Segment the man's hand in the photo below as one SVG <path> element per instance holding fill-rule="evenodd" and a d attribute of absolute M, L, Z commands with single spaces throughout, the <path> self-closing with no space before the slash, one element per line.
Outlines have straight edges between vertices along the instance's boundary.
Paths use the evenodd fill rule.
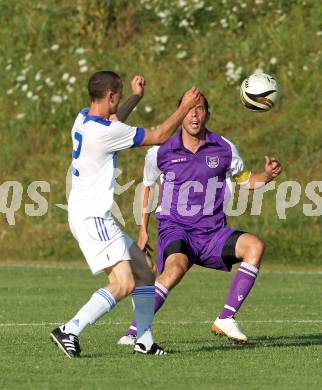
<path fill-rule="evenodd" d="M 131 82 L 131 87 L 133 95 L 140 96 L 138 97 L 143 97 L 144 93 L 145 81 L 144 77 L 140 75 L 135 75 L 137 76 L 134 76 Z"/>
<path fill-rule="evenodd" d="M 148 243 L 148 239 L 149 240 L 148 234 L 145 229 L 140 228 L 139 233 L 137 244 L 140 249 L 145 252 L 146 252 L 149 257 L 151 257 L 151 253 L 154 251 Z"/>
<path fill-rule="evenodd" d="M 271 157 L 265 156 L 265 172 L 267 176 L 268 181 L 272 180 L 273 179 L 279 175 L 282 171 L 282 167 L 278 160 L 277 160 L 273 157 Z"/>
<path fill-rule="evenodd" d="M 200 100 L 200 92 L 197 87 L 193 87 L 186 92 L 183 97 L 180 105 L 174 113 L 153 131 L 145 131 L 145 136 L 143 141 L 139 146 L 155 145 L 159 145 L 165 143 L 171 136 L 174 131 L 181 125 L 183 120 L 190 110 L 198 104 Z"/>
<path fill-rule="evenodd" d="M 180 107 L 181 106 L 186 108 L 189 110 L 196 106 L 199 102 L 200 98 L 200 92 L 198 88 L 194 86 L 192 88 L 185 92 L 185 93 L 182 99 Z"/>
<path fill-rule="evenodd" d="M 126 100 L 118 109 L 115 115 L 110 115 L 110 120 L 119 120 L 123 123 L 139 102 L 143 96 L 144 92 L 145 80 L 143 76 L 137 75 L 135 76 L 134 76 L 131 82 L 131 86 L 133 95 Z"/>

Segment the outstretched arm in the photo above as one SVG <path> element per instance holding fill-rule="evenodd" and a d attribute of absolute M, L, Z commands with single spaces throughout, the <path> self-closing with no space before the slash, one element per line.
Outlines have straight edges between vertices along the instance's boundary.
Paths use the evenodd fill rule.
<path fill-rule="evenodd" d="M 278 176 L 282 171 L 282 167 L 278 160 L 273 157 L 271 157 L 265 156 L 265 164 L 264 171 L 261 173 L 251 173 L 250 177 L 247 184 L 245 186 L 247 189 L 254 190 L 263 186 Z"/>
<path fill-rule="evenodd" d="M 126 100 L 118 109 L 116 113 L 116 114 L 110 116 L 111 120 L 115 119 L 124 122 L 142 98 L 144 94 L 145 80 L 143 76 L 137 75 L 135 76 L 134 76 L 131 82 L 131 87 L 133 95 Z"/>
<path fill-rule="evenodd" d="M 182 101 L 180 105 L 174 113 L 154 131 L 150 131 L 145 128 L 145 135 L 143 141 L 139 146 L 154 145 L 158 145 L 162 144 L 168 140 L 171 136 L 174 131 L 180 126 L 184 118 L 192 108 L 198 104 L 200 97 L 200 92 L 197 87 L 193 87 L 185 93 L 183 97 Z"/>

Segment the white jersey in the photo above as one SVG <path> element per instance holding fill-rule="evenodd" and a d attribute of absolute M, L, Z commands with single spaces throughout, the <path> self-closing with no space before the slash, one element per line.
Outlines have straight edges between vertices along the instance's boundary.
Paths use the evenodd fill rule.
<path fill-rule="evenodd" d="M 71 132 L 73 143 L 72 186 L 68 202 L 68 212 L 74 216 L 83 218 L 90 217 L 107 217 L 110 213 L 113 204 L 113 200 L 115 181 L 115 173 L 118 151 L 140 145 L 144 138 L 144 129 L 140 127 L 132 127 L 118 121 L 110 121 L 98 116 L 92 116 L 88 115 L 89 109 L 85 108 L 79 113 L 76 119 Z"/>

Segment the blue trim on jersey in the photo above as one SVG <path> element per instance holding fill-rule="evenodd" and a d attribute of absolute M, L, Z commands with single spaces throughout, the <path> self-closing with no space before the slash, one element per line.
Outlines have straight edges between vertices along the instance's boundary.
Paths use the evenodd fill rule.
<path fill-rule="evenodd" d="M 114 152 L 113 157 L 113 167 L 115 170 L 117 166 L 117 162 L 118 154 L 115 152 Z"/>
<path fill-rule="evenodd" d="M 81 110 L 81 114 L 85 117 L 83 122 L 84 124 L 88 122 L 89 121 L 93 121 L 101 124 L 106 126 L 110 126 L 111 123 L 112 122 L 102 117 L 95 115 L 88 115 L 88 113 L 90 110 L 89 108 L 85 108 Z"/>
<path fill-rule="evenodd" d="M 143 141 L 145 136 L 145 132 L 144 128 L 138 127 L 136 131 L 136 133 L 133 139 L 133 143 L 132 147 L 136 147 L 142 144 Z"/>
<path fill-rule="evenodd" d="M 87 107 L 83 109 L 82 109 L 80 113 L 85 116 L 87 115 L 90 110 L 91 109 Z"/>
<path fill-rule="evenodd" d="M 76 131 L 74 134 L 74 137 L 75 139 L 78 143 L 77 149 L 75 150 L 73 150 L 72 157 L 73 159 L 77 159 L 79 158 L 82 146 L 83 136 L 82 134 Z"/>
<path fill-rule="evenodd" d="M 84 124 L 88 122 L 89 121 L 93 121 L 100 124 L 107 126 L 110 126 L 111 122 L 111 121 L 108 120 L 99 116 L 93 115 L 87 115 L 85 118 L 84 122 L 83 122 Z"/>
<path fill-rule="evenodd" d="M 80 175 L 79 171 L 77 170 L 79 169 L 77 169 L 72 166 L 72 174 L 77 177 L 81 176 Z"/>

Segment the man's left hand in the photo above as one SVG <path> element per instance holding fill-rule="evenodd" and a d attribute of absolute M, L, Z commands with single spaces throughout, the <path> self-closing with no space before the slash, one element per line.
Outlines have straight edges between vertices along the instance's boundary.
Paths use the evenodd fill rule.
<path fill-rule="evenodd" d="M 144 77 L 140 75 L 135 75 L 137 76 L 134 76 L 131 82 L 131 86 L 133 95 L 140 96 L 138 97 L 143 97 L 144 93 L 145 81 Z"/>
<path fill-rule="evenodd" d="M 268 180 L 271 180 L 278 176 L 282 171 L 282 167 L 279 161 L 273 157 L 271 157 L 265 156 L 265 172 L 267 176 Z"/>

